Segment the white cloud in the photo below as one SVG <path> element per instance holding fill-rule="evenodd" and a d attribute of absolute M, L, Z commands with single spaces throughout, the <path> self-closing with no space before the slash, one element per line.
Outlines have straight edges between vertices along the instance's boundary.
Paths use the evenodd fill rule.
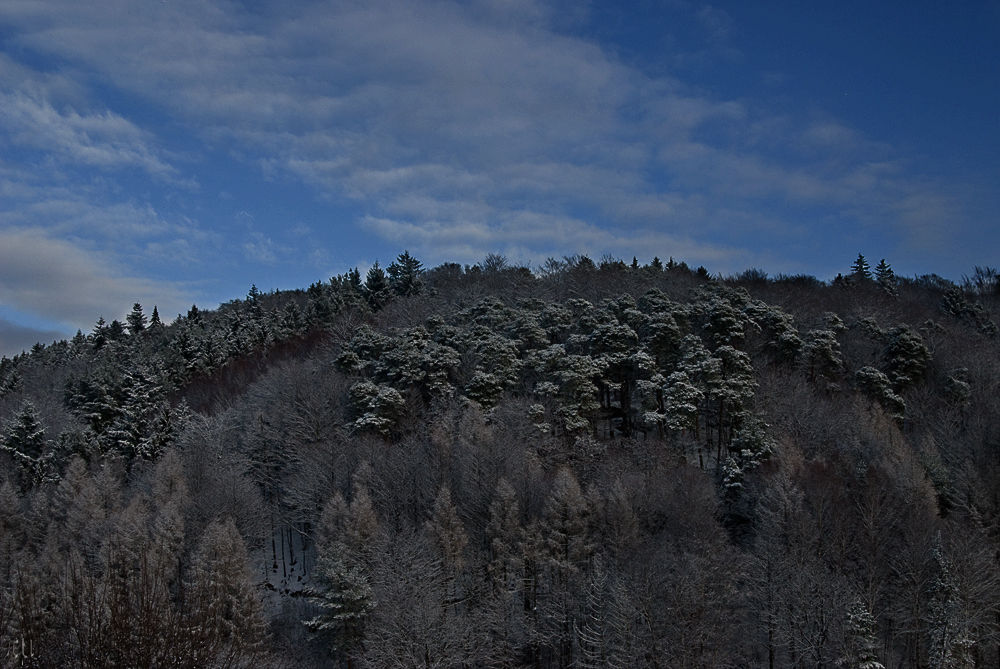
<path fill-rule="evenodd" d="M 50 0 L 0 4 L 0 21 L 12 27 L 11 44 L 64 58 L 197 128 L 206 141 L 230 148 L 274 176 L 295 175 L 331 196 L 354 198 L 366 213 L 365 226 L 385 240 L 421 245 L 438 256 L 480 257 L 500 244 L 532 258 L 552 252 L 624 252 L 641 244 L 673 245 L 695 262 L 739 262 L 747 238 L 766 233 L 777 239 L 798 238 L 805 220 L 818 214 L 857 225 L 891 226 L 901 239 L 925 244 L 932 221 L 919 213 L 927 202 L 940 202 L 948 185 L 913 179 L 898 155 L 832 119 L 795 118 L 755 106 L 752 100 L 717 99 L 666 77 L 652 78 L 596 45 L 554 28 L 573 4 L 525 0 L 395 0 L 257 3 L 251 11 L 241 4 L 209 0 L 144 1 Z M 173 173 L 150 137 L 110 111 L 85 116 L 26 93 L 7 102 L 16 113 L 7 130 L 18 140 L 74 161 L 98 166 L 130 164 L 157 176 Z M 697 11 L 711 51 L 724 54 L 732 20 L 725 13 L 704 7 Z M 275 262 L 274 243 L 263 235 L 244 242 L 244 255 L 257 262 Z M 39 202 L 29 215 L 50 216 Z M 846 237 L 858 231 L 846 225 L 836 234 Z"/>
<path fill-rule="evenodd" d="M 160 179 L 174 180 L 178 171 L 161 160 L 149 146 L 149 136 L 122 117 L 107 111 L 99 114 L 82 115 L 71 109 L 61 112 L 56 111 L 47 101 L 34 99 L 22 93 L 0 93 L 0 129 L 7 132 L 12 142 L 44 151 L 48 157 L 57 157 L 72 164 L 110 169 L 137 167 Z"/>
<path fill-rule="evenodd" d="M 179 312 L 192 302 L 189 292 L 179 285 L 123 275 L 116 272 L 107 258 L 79 247 L 67 241 L 52 238 L 43 230 L 0 229 L 0 302 L 22 312 L 31 313 L 76 328 L 88 329 L 101 314 L 108 319 L 124 317 L 134 302 L 140 302 L 150 310 L 155 304 L 164 315 Z"/>

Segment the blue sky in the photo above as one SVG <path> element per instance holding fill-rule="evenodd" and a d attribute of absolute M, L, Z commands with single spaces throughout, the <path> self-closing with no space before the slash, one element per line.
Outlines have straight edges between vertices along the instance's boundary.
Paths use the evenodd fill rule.
<path fill-rule="evenodd" d="M 6 0 L 0 4 L 0 353 L 9 354 L 125 314 L 136 300 L 170 318 L 195 303 L 206 308 L 245 294 L 252 282 L 262 289 L 299 287 L 408 250 L 430 267 L 444 261 L 474 263 L 493 252 L 535 266 L 549 256 L 672 257 L 725 274 L 751 267 L 830 278 L 863 253 L 875 262 L 884 256 L 899 274 L 937 273 L 957 280 L 975 265 L 998 265 L 1000 197 L 1000 2 L 737 2 L 510 0 L 359 0 L 226 2 L 214 0 Z"/>

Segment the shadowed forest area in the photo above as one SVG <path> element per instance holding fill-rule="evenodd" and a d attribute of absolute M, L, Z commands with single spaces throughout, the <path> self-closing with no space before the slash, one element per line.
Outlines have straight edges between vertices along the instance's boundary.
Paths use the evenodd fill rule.
<path fill-rule="evenodd" d="M 299 291 L 251 292 L 214 310 L 192 309 L 169 324 L 137 303 L 125 322 L 98 320 L 92 331 L 0 361 L 0 658 L 4 667 L 530 667 L 540 668 L 737 667 L 963 668 L 1000 666 L 1000 331 L 1000 278 L 990 267 L 955 282 L 933 275 L 897 278 L 884 260 L 873 269 L 862 255 L 832 282 L 751 270 L 725 278 L 672 260 L 647 264 L 574 256 L 529 269 L 492 254 L 475 266 L 446 264 L 428 270 L 406 252 L 387 267 L 348 273 Z"/>

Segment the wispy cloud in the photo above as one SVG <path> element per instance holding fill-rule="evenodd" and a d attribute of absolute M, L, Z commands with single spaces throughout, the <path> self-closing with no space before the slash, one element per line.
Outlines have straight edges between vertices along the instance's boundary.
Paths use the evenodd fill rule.
<path fill-rule="evenodd" d="M 14 28 L 10 43 L 77 64 L 188 124 L 209 144 L 227 148 L 270 176 L 290 176 L 313 185 L 322 194 L 353 199 L 364 213 L 359 222 L 379 237 L 440 258 L 446 249 L 464 257 L 499 250 L 534 258 L 556 248 L 600 253 L 652 243 L 700 262 L 718 260 L 728 270 L 747 256 L 747 238 L 766 233 L 778 244 L 799 244 L 804 222 L 825 216 L 842 224 L 828 232 L 845 240 L 869 226 L 891 229 L 902 244 L 925 245 L 931 237 L 921 201 L 959 213 L 962 205 L 943 195 L 952 184 L 915 176 L 902 155 L 830 118 L 797 117 L 747 99 L 733 100 L 705 93 L 667 76 L 651 76 L 565 28 L 567 3 L 512 1 L 387 0 L 237 4 L 205 0 L 176 0 L 166 3 L 53 0 L 0 5 L 0 20 Z M 170 165 L 147 135 L 109 111 L 87 116 L 24 95 L 9 102 L 18 114 L 8 132 L 58 155 L 98 165 L 127 161 L 153 175 L 172 174 Z M 713 58 L 726 53 L 733 19 L 717 9 L 690 6 Z M 254 262 L 273 262 L 277 256 L 268 235 L 243 242 L 243 253 Z"/>

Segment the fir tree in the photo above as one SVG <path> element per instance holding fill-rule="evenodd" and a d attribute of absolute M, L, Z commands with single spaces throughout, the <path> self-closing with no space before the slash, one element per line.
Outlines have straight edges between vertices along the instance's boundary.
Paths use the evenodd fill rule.
<path fill-rule="evenodd" d="M 9 453 L 21 472 L 21 487 L 25 490 L 42 482 L 48 476 L 52 453 L 45 453 L 46 447 L 45 431 L 37 415 L 37 411 L 32 403 L 24 402 L 9 424 L 2 442 L 3 449 Z"/>
<path fill-rule="evenodd" d="M 100 316 L 92 331 L 90 337 L 91 342 L 94 350 L 97 351 L 104 347 L 108 340 L 108 327 L 104 318 Z"/>
<path fill-rule="evenodd" d="M 310 582 L 304 591 L 307 601 L 319 609 L 319 614 L 302 622 L 309 630 L 324 638 L 332 654 L 350 656 L 363 636 L 364 623 L 376 605 L 369 580 L 362 566 L 348 560 L 349 550 L 341 541 L 334 541 L 321 550 L 318 560 L 310 576 Z"/>
<path fill-rule="evenodd" d="M 893 271 L 884 258 L 882 258 L 876 267 L 875 272 L 875 276 L 877 283 L 881 289 L 889 295 L 895 297 L 898 293 L 897 280 Z"/>
<path fill-rule="evenodd" d="M 147 325 L 147 319 L 143 311 L 141 304 L 135 302 L 131 312 L 127 315 L 126 320 L 129 334 L 133 336 L 137 336 L 145 330 Z"/>
<path fill-rule="evenodd" d="M 876 627 L 874 618 L 868 608 L 861 601 L 857 601 L 848 611 L 846 628 L 847 636 L 846 653 L 836 664 L 847 669 L 884 669 L 884 665 L 878 661 L 878 651 L 879 645 L 876 634 Z"/>
<path fill-rule="evenodd" d="M 364 296 L 370 308 L 374 311 L 378 311 L 382 309 L 391 297 L 392 293 L 388 278 L 385 272 L 376 260 L 373 266 L 369 269 L 364 286 Z"/>
<path fill-rule="evenodd" d="M 862 282 L 871 280 L 872 276 L 869 264 L 863 255 L 859 253 L 858 257 L 855 261 L 852 266 L 850 277 L 856 282 Z"/>
<path fill-rule="evenodd" d="M 423 283 L 421 276 L 423 272 L 421 263 L 410 255 L 407 250 L 399 255 L 396 261 L 390 264 L 387 269 L 392 290 L 396 295 L 405 296 L 417 295 L 422 291 Z"/>

